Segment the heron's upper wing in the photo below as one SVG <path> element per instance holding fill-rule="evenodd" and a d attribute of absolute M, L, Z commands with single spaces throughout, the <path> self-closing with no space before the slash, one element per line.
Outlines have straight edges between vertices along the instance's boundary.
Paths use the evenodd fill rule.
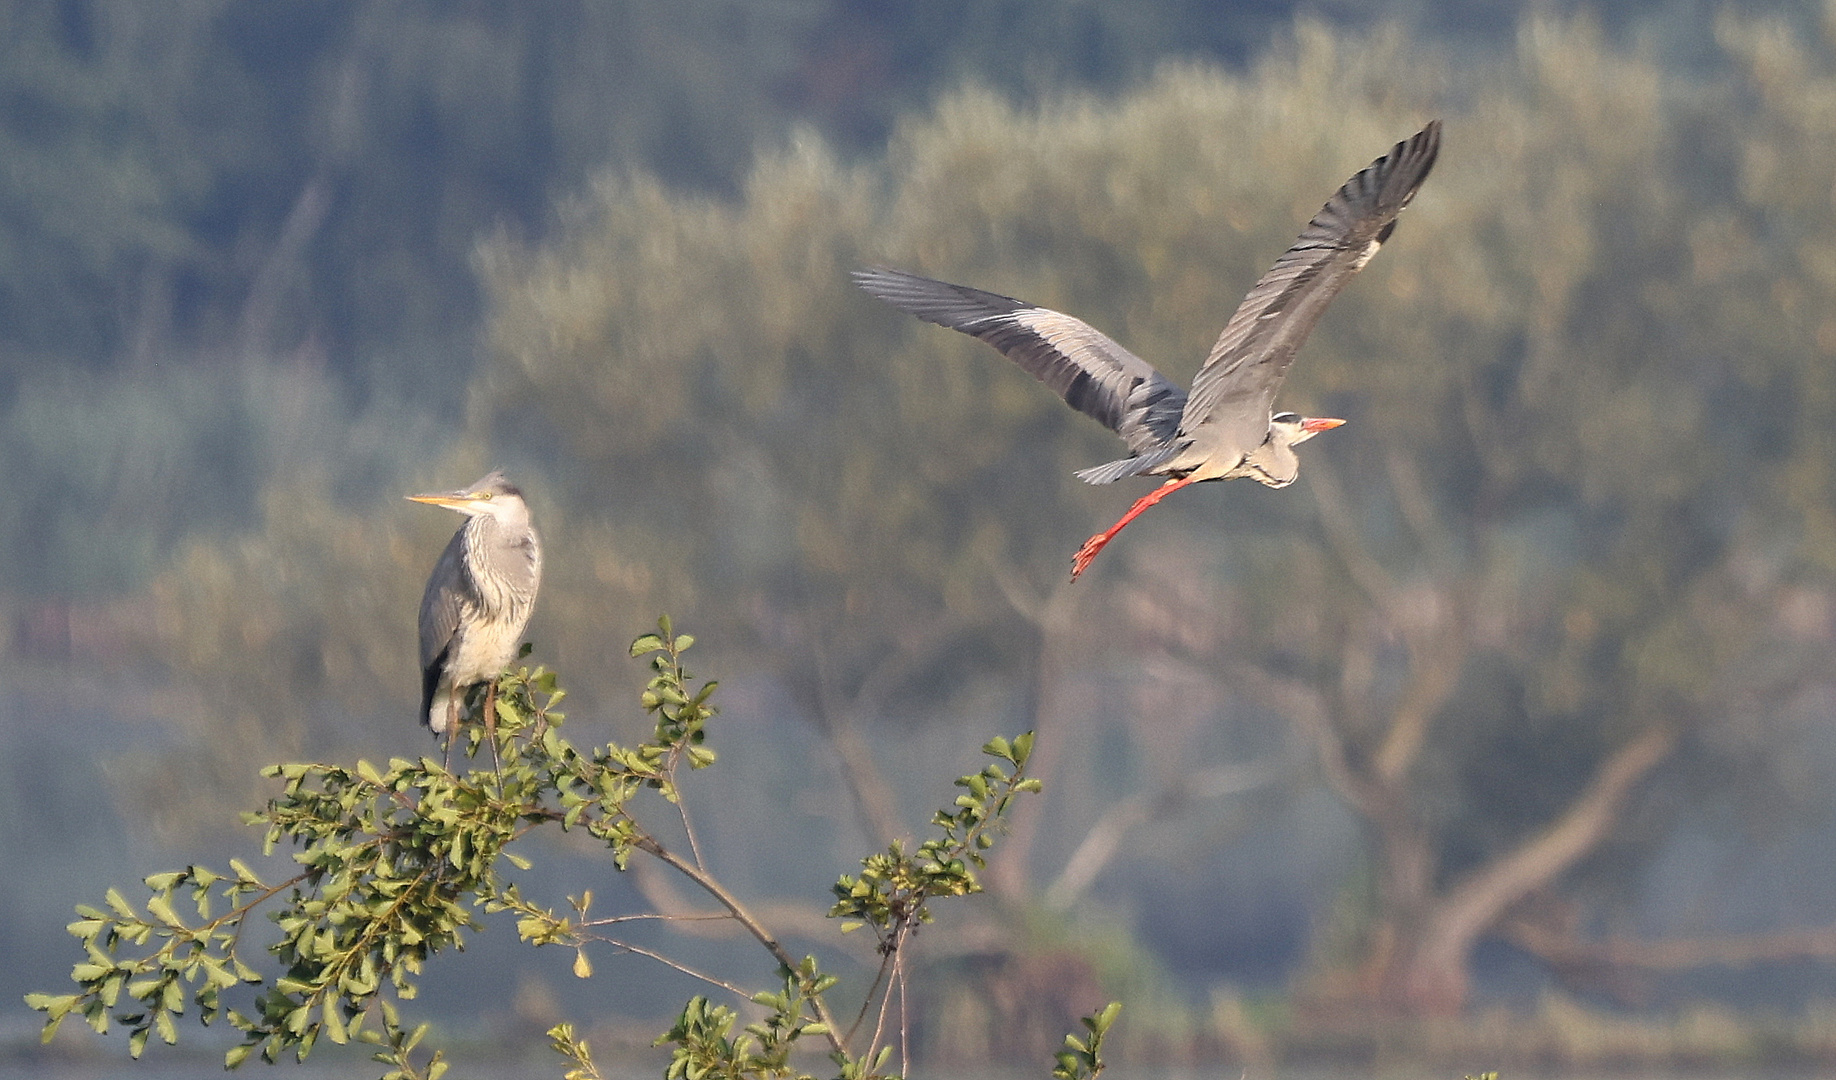
<path fill-rule="evenodd" d="M 1188 433 L 1203 424 L 1240 425 L 1251 449 L 1265 436 L 1273 399 L 1293 357 L 1331 299 L 1391 235 L 1398 214 L 1409 204 L 1437 159 L 1441 125 L 1438 119 L 1345 182 L 1311 221 L 1297 241 L 1252 288 L 1228 322 L 1196 379 L 1179 428 Z"/>
<path fill-rule="evenodd" d="M 854 280 L 865 291 L 921 319 L 959 331 L 988 342 L 1058 393 L 1068 404 L 1115 431 L 1137 452 L 1162 444 L 1172 436 L 1185 403 L 1185 392 L 1162 376 L 1155 368 L 1079 319 L 1009 297 L 885 268 L 854 271 Z"/>
<path fill-rule="evenodd" d="M 433 665 L 454 638 L 462 616 L 462 600 L 466 587 L 461 531 L 456 533 L 442 553 L 428 581 L 421 603 L 419 617 L 420 660 L 423 671 Z"/>

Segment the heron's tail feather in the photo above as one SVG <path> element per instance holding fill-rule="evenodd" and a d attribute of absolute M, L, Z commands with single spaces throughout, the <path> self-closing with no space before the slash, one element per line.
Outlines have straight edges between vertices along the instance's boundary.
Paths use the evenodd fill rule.
<path fill-rule="evenodd" d="M 433 661 L 423 669 L 423 690 L 420 715 L 422 723 L 426 724 L 437 735 L 445 732 L 452 706 L 450 700 L 453 691 L 449 688 L 445 694 L 440 693 L 442 680 L 441 676 L 451 645 L 439 653 Z"/>
<path fill-rule="evenodd" d="M 1176 456 L 1181 448 L 1177 446 L 1165 446 L 1137 455 L 1078 471 L 1075 475 L 1086 483 L 1097 485 L 1113 483 L 1121 479 L 1150 473 Z"/>

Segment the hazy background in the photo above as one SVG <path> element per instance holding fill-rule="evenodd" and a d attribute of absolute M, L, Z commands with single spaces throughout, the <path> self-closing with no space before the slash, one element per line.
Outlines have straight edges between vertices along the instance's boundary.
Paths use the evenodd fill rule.
<path fill-rule="evenodd" d="M 1836 150 L 1836 7 L 1811 3 L 1203 2 L 549 2 L 0 0 L 0 552 L 0 958 L 0 999 L 59 986 L 76 954 L 61 930 L 72 905 L 156 868 L 252 851 L 235 814 L 267 797 L 255 770 L 283 758 L 417 754 L 413 619 L 421 582 L 457 519 L 399 498 L 505 468 L 528 489 L 550 558 L 531 638 L 568 686 L 576 742 L 643 732 L 626 644 L 665 611 L 700 638 L 697 671 L 722 679 L 721 765 L 695 795 L 722 877 L 816 936 L 827 885 L 881 841 L 918 830 L 987 737 L 1038 727 L 1047 799 L 1023 815 L 991 879 L 996 896 L 931 935 L 925 1028 L 935 1053 L 1035 1053 L 1087 999 L 1129 998 L 1132 1045 L 1257 1059 L 1256 1031 L 1306 1028 L 1308 1001 L 1425 1007 L 1402 956 L 1459 913 L 1486 912 L 1455 958 L 1465 1013 L 1715 1019 L 1728 1040 L 1827 1027 L 1836 926 Z M 1074 311 L 1185 382 L 1246 288 L 1343 179 L 1436 116 L 1447 122 L 1441 163 L 1381 256 L 1335 304 L 1294 369 L 1284 403 L 1352 422 L 1309 445 L 1293 489 L 1219 484 L 1181 494 L 1129 529 L 1075 588 L 1063 583 L 1070 552 L 1146 489 L 1086 489 L 1070 471 L 1117 455 L 1113 441 L 987 348 L 877 305 L 847 282 L 850 267 L 882 261 Z M 450 1024 L 520 1037 L 563 1017 L 637 1038 L 691 991 L 624 957 L 582 985 L 494 922 L 419 1006 Z M 535 881 L 637 907 L 646 899 L 579 850 L 542 850 Z M 763 970 L 735 940 L 671 945 L 750 982 Z M 1595 950 L 1622 939 L 1682 943 L 1665 963 Z M 28 1041 L 39 1018 L 16 1005 L 0 1032 Z M 1554 852 L 1552 821 L 1574 822 L 1578 847 Z"/>

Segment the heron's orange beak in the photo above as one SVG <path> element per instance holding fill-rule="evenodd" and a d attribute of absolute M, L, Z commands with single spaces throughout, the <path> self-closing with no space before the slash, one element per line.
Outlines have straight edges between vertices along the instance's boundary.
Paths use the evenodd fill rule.
<path fill-rule="evenodd" d="M 1317 433 L 1344 425 L 1348 421 L 1337 418 L 1319 418 L 1309 417 L 1302 420 L 1300 426 L 1303 431 L 1311 433 Z"/>

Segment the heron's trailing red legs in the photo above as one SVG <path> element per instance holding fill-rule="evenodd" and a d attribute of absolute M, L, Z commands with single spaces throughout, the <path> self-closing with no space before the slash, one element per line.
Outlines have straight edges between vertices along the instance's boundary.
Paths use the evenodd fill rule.
<path fill-rule="evenodd" d="M 1095 557 L 1122 529 L 1143 512 L 1169 494 L 1193 482 L 1193 478 L 1189 476 L 1168 481 L 1141 498 L 1109 529 L 1088 539 L 1074 556 L 1071 576 L 1074 581 L 1084 572 Z"/>

